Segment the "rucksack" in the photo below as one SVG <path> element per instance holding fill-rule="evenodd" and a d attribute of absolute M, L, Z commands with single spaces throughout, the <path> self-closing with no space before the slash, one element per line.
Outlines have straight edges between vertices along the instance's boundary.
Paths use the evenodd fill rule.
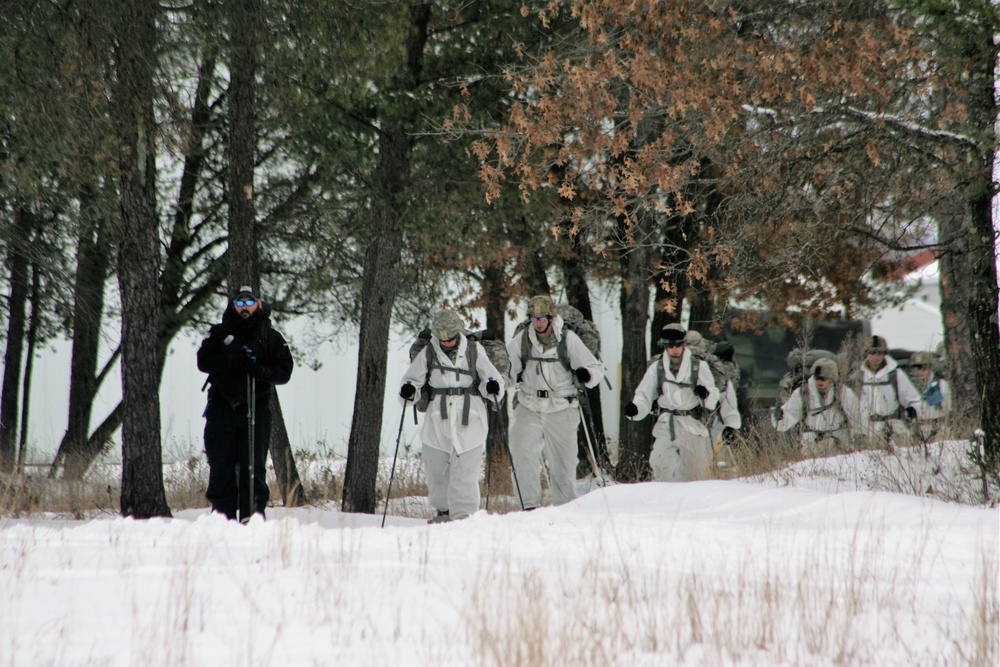
<path fill-rule="evenodd" d="M 699 343 L 687 342 L 687 348 L 695 359 L 699 361 L 706 361 L 712 373 L 717 388 L 721 394 L 725 391 L 726 383 L 731 380 L 735 386 L 739 384 L 740 377 L 738 364 L 734 360 L 726 361 L 717 356 L 714 352 L 716 343 L 701 337 Z"/>
<path fill-rule="evenodd" d="M 469 369 L 468 373 L 473 376 L 473 386 L 478 385 L 479 379 L 476 374 L 478 348 L 474 343 L 479 342 L 486 352 L 489 359 L 499 373 L 505 376 L 510 372 L 510 360 L 503 340 L 491 328 L 475 332 L 470 331 L 464 332 L 468 342 L 466 353 Z M 426 412 L 431 396 L 430 375 L 433 368 L 441 366 L 437 362 L 437 355 L 430 355 L 427 366 L 427 375 L 414 406 L 418 412 Z M 432 336 L 430 328 L 425 328 L 418 335 L 408 351 L 411 363 L 416 357 L 429 343 Z"/>
<path fill-rule="evenodd" d="M 559 315 L 563 320 L 563 332 L 572 331 L 577 335 L 596 359 L 601 360 L 601 346 L 600 333 L 593 321 L 587 320 L 579 309 L 567 304 L 557 306 Z M 557 346 L 557 357 L 567 370 L 573 371 L 568 355 L 566 336 L 563 334 Z M 531 359 L 529 338 L 527 334 L 522 337 L 520 357 L 522 369 L 527 360 Z M 520 332 L 526 329 L 530 323 L 530 319 L 518 323 L 515 332 L 515 336 Z M 605 375 L 605 382 L 611 387 L 610 382 Z"/>

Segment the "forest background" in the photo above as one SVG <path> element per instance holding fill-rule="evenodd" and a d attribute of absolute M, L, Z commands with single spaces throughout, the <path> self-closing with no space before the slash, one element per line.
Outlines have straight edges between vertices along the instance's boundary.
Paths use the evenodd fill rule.
<path fill-rule="evenodd" d="M 78 480 L 121 430 L 122 458 L 121 511 L 136 518 L 170 514 L 164 493 L 159 392 L 167 351 L 180 332 L 204 331 L 218 316 L 223 297 L 239 283 L 261 284 L 275 312 L 312 321 L 316 339 L 356 338 L 359 355 L 342 504 L 344 511 L 375 512 L 379 446 L 384 400 L 390 331 L 418 331 L 441 304 L 486 316 L 474 325 L 501 329 L 524 295 L 557 290 L 589 317 L 589 280 L 620 284 L 621 398 L 627 402 L 646 367 L 650 332 L 690 312 L 690 326 L 715 339 L 732 303 L 751 303 L 783 325 L 798 326 L 805 318 L 850 317 L 891 297 L 875 278 L 892 277 L 916 251 L 931 250 L 938 256 L 949 379 L 968 423 L 978 425 L 980 464 L 994 475 L 1000 465 L 1000 353 L 994 214 L 999 10 L 986 0 L 921 0 L 828 2 L 655 0 L 401 2 L 397 0 L 143 3 L 125 0 L 3 1 L 0 31 L 0 227 L 4 364 L 0 404 L 0 472 L 17 472 L 24 447 L 33 360 L 53 338 L 73 341 L 67 423 L 51 474 Z M 621 423 L 616 479 L 629 482 L 642 476 L 649 425 Z M 304 502 L 279 404 L 271 454 L 286 503 Z M 92 424 L 96 393 L 120 374 L 123 400 L 104 420 Z M 121 322 L 120 344 L 102 347 L 102 324 Z M 503 458 L 503 444 L 491 447 L 491 460 Z"/>

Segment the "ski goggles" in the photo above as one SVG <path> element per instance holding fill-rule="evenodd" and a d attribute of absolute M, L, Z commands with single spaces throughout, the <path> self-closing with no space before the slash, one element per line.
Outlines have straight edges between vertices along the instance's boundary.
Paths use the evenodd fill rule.
<path fill-rule="evenodd" d="M 256 300 L 252 298 L 246 299 L 238 299 L 233 302 L 236 307 L 249 307 L 255 305 Z"/>

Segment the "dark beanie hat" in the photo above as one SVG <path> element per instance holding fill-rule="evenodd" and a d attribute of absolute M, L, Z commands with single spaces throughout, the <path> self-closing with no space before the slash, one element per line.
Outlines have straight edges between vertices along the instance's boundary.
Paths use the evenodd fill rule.
<path fill-rule="evenodd" d="M 678 323 L 672 323 L 664 326 L 661 330 L 659 338 L 660 341 L 684 341 L 687 333 L 683 326 Z"/>

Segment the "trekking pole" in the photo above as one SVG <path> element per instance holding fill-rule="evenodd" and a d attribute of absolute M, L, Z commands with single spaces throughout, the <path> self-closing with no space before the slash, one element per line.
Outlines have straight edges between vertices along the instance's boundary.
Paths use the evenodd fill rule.
<path fill-rule="evenodd" d="M 256 381 L 253 376 L 248 376 L 247 391 L 248 410 L 247 414 L 248 426 L 248 454 L 247 477 L 249 483 L 247 491 L 244 495 L 247 503 L 247 514 L 240 517 L 241 523 L 247 523 L 252 515 L 254 510 L 255 458 L 254 460 L 255 438 L 255 411 Z"/>
<path fill-rule="evenodd" d="M 579 395 L 578 401 L 581 414 L 581 421 L 584 427 L 584 431 L 588 449 L 588 458 L 597 479 L 602 487 L 606 487 L 606 481 L 604 478 L 596 459 L 596 453 L 592 442 L 597 440 L 597 434 L 596 427 L 593 420 L 593 415 L 586 390 L 584 387 L 578 387 Z M 590 432 L 589 434 L 587 429 L 588 423 L 590 427 Z M 589 435 L 593 433 L 593 441 Z M 582 407 L 586 404 L 586 408 Z"/>
<path fill-rule="evenodd" d="M 584 417 L 584 411 L 582 405 L 582 401 L 578 400 L 578 408 L 581 414 L 581 424 L 583 427 L 587 448 L 588 459 L 594 473 L 596 479 L 601 487 L 605 487 L 606 483 L 597 463 L 593 447 L 589 430 L 588 431 L 587 421 Z"/>
<path fill-rule="evenodd" d="M 381 527 L 384 528 L 390 494 L 394 475 L 394 471 L 399 448 L 405 415 L 407 406 L 405 401 L 404 401 L 396 443 L 395 451 L 390 473 L 388 488 L 386 494 L 385 505 L 382 520 Z"/>
<path fill-rule="evenodd" d="M 490 495 L 491 466 L 490 453 L 488 445 L 486 451 L 486 460 L 485 458 L 486 472 L 485 478 L 486 486 L 485 511 L 488 512 Z M 493 438 L 494 446 L 494 452 L 496 445 L 496 435 L 492 426 L 490 429 L 490 434 Z M 499 415 L 495 418 L 499 420 Z M 489 436 L 486 442 L 489 442 Z"/>
<path fill-rule="evenodd" d="M 507 434 L 504 419 L 503 410 L 499 401 L 499 397 L 495 395 L 494 398 L 498 411 L 499 423 L 501 431 L 502 442 L 507 442 Z M 513 457 L 510 453 L 508 442 L 508 454 L 510 458 L 512 474 L 518 498 L 522 511 L 524 511 L 524 507 L 523 498 L 521 494 L 515 467 L 513 461 Z"/>

